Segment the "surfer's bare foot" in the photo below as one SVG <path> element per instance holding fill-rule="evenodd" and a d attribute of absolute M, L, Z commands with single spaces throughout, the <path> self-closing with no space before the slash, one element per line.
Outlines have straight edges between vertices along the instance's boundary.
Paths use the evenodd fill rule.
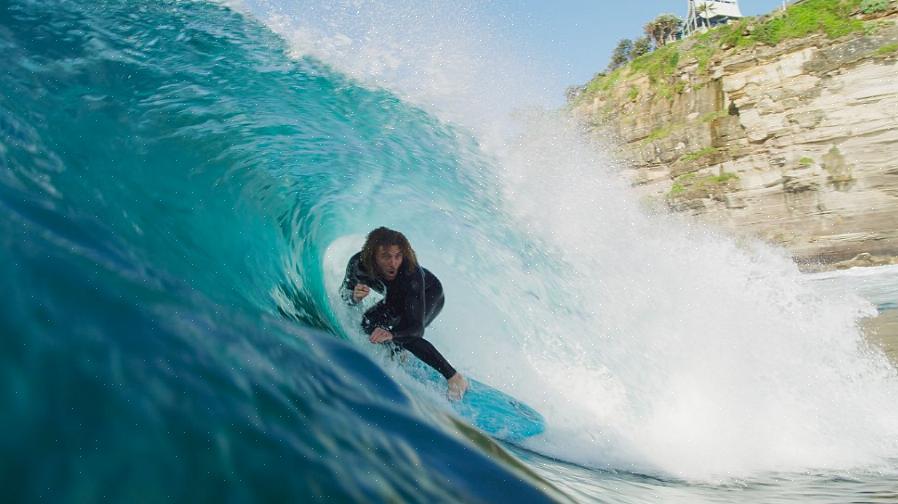
<path fill-rule="evenodd" d="M 457 401 L 461 400 L 468 388 L 468 382 L 460 373 L 456 372 L 452 377 L 448 379 L 448 395 L 451 400 Z"/>

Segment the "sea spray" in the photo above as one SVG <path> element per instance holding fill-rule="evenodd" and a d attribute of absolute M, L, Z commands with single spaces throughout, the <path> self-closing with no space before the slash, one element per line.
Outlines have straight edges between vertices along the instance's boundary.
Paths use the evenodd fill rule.
<path fill-rule="evenodd" d="M 741 477 L 772 470 L 797 471 L 809 468 L 844 469 L 883 464 L 896 452 L 898 410 L 892 406 L 898 389 L 894 368 L 864 340 L 856 322 L 875 312 L 870 304 L 853 295 L 828 296 L 809 284 L 783 252 L 757 242 L 742 242 L 674 216 L 646 212 L 630 192 L 622 190 L 608 161 L 590 153 L 569 123 L 541 117 L 503 163 L 509 212 L 527 230 L 542 239 L 571 272 L 560 288 L 575 304 L 576 316 L 557 317 L 552 326 L 564 344 L 551 344 L 537 323 L 531 333 L 546 350 L 528 346 L 531 362 L 558 395 L 557 403 L 546 405 L 575 426 L 543 440 L 552 454 L 582 463 L 653 470 L 691 478 Z M 550 164 L 557 169 L 547 172 L 540 167 Z"/>

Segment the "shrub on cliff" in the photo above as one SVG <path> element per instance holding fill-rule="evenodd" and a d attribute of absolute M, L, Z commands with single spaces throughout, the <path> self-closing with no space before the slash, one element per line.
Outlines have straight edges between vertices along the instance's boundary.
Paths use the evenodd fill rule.
<path fill-rule="evenodd" d="M 860 5 L 860 10 L 865 14 L 870 14 L 884 11 L 888 9 L 889 5 L 889 0 L 863 0 Z"/>
<path fill-rule="evenodd" d="M 678 16 L 671 14 L 661 14 L 644 26 L 644 31 L 646 35 L 653 43 L 655 47 L 661 47 L 674 40 L 680 32 L 684 22 Z"/>
<path fill-rule="evenodd" d="M 629 39 L 621 39 L 618 43 L 613 52 L 608 67 L 610 71 L 630 61 L 633 47 L 633 41 Z"/>
<path fill-rule="evenodd" d="M 666 196 L 669 202 L 710 198 L 720 199 L 725 194 L 738 188 L 740 178 L 736 173 L 723 172 L 718 175 L 709 175 L 699 176 L 694 172 L 677 176 Z"/>
<path fill-rule="evenodd" d="M 643 36 L 635 40 L 630 54 L 632 60 L 644 55 L 651 51 L 651 40 L 647 37 Z"/>

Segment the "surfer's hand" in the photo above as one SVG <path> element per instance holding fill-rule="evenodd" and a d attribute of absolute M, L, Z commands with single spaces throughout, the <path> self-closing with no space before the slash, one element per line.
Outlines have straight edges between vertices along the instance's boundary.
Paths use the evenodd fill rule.
<path fill-rule="evenodd" d="M 370 289 L 367 285 L 359 283 L 355 287 L 352 294 L 353 298 L 356 303 L 360 302 L 363 299 L 370 293 Z"/>
<path fill-rule="evenodd" d="M 381 343 L 389 341 L 393 339 L 393 334 L 385 329 L 379 327 L 374 330 L 368 340 L 372 343 Z"/>
<path fill-rule="evenodd" d="M 459 401 L 464 395 L 467 390 L 469 385 L 466 379 L 460 373 L 456 372 L 452 377 L 448 379 L 448 395 L 450 400 Z"/>

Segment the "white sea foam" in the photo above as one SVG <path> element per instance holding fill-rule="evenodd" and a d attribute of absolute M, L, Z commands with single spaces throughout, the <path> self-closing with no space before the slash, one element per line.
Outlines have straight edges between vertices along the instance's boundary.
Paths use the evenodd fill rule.
<path fill-rule="evenodd" d="M 552 247 L 570 270 L 560 288 L 576 316 L 557 317 L 550 334 L 535 327 L 530 332 L 528 357 L 542 380 L 557 394 L 543 406 L 558 427 L 537 443 L 554 455 L 581 463 L 654 469 L 689 478 L 739 476 L 773 470 L 842 469 L 880 463 L 898 453 L 898 381 L 895 370 L 879 351 L 866 345 L 856 321 L 876 313 L 871 304 L 848 292 L 824 292 L 806 280 L 783 251 L 758 243 L 739 244 L 736 240 L 668 215 L 648 215 L 637 207 L 632 194 L 619 186 L 605 161 L 578 142 L 565 124 L 543 118 L 537 121 L 503 165 L 510 214 Z M 551 319 L 551 311 L 540 305 L 529 308 L 543 313 L 534 320 Z M 540 167 L 550 163 L 555 169 L 548 173 Z"/>

